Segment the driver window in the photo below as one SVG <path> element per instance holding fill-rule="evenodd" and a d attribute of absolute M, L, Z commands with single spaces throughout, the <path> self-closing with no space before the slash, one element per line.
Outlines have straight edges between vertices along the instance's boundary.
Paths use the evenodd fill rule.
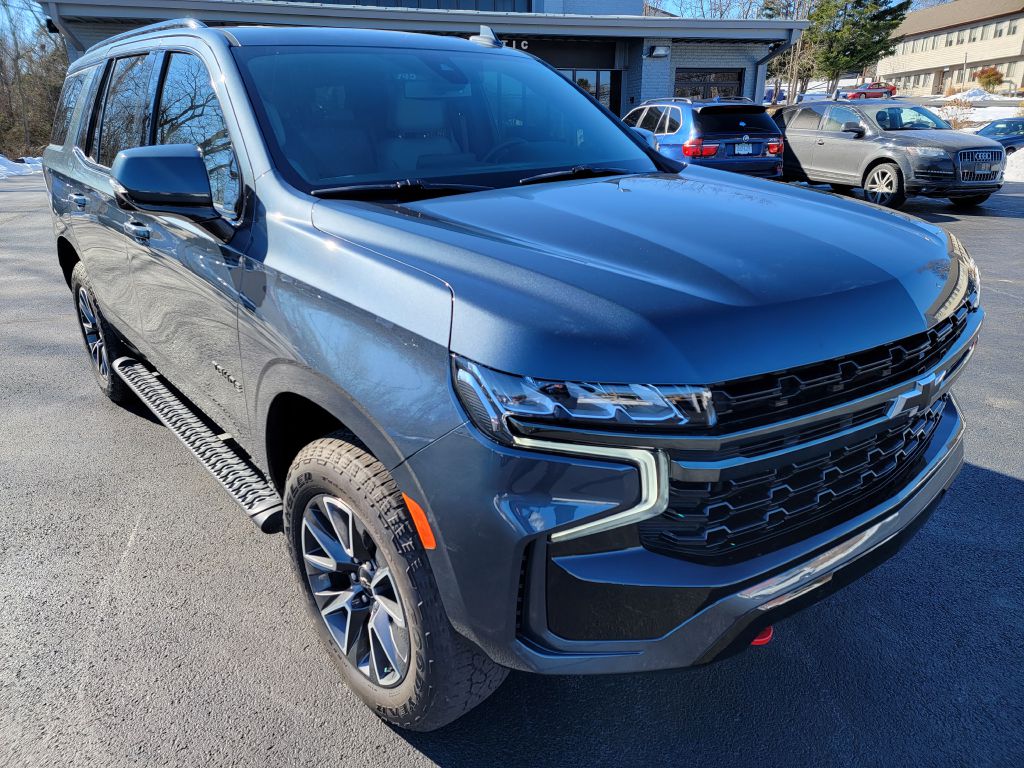
<path fill-rule="evenodd" d="M 209 176 L 214 205 L 230 216 L 236 215 L 239 207 L 240 183 L 237 162 L 220 105 L 212 87 L 209 73 L 201 60 L 194 55 L 183 53 L 171 53 L 168 59 L 159 99 L 156 124 L 156 144 L 191 144 L 199 147 Z"/>

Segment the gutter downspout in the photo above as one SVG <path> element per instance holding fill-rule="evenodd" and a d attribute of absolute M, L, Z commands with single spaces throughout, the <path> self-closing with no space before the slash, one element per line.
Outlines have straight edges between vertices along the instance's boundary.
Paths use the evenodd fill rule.
<path fill-rule="evenodd" d="M 73 62 L 84 54 L 86 48 L 81 41 L 70 29 L 60 14 L 56 2 L 50 0 L 46 5 L 46 9 L 49 17 L 64 39 L 65 44 L 68 56 L 69 63 Z"/>

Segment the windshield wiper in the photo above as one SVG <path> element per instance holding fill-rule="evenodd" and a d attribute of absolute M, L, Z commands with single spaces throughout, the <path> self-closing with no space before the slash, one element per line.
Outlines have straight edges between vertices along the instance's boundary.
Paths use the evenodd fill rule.
<path fill-rule="evenodd" d="M 595 178 L 628 174 L 630 171 L 621 168 L 599 167 L 584 165 L 578 165 L 571 168 L 534 175 L 520 179 L 519 184 L 524 185 L 576 178 Z"/>
<path fill-rule="evenodd" d="M 367 182 L 312 190 L 310 194 L 317 197 L 332 198 L 373 199 L 391 199 L 395 198 L 410 199 L 418 197 L 429 197 L 489 190 L 494 187 L 478 185 L 451 183 L 434 183 L 416 179 L 406 179 L 386 182 Z"/>

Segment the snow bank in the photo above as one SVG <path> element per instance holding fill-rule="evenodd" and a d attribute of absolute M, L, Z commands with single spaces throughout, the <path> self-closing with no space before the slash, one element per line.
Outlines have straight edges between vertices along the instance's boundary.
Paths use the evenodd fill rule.
<path fill-rule="evenodd" d="M 21 176 L 36 173 L 41 173 L 42 169 L 41 162 L 41 158 L 24 158 L 28 162 L 23 163 L 19 163 L 11 161 L 6 157 L 0 154 L 0 178 L 5 178 L 11 176 Z"/>
<path fill-rule="evenodd" d="M 1004 175 L 1004 181 L 1024 182 L 1024 151 L 1016 151 L 1007 158 Z"/>
<path fill-rule="evenodd" d="M 976 87 L 962 92 L 943 97 L 941 100 L 946 101 L 951 101 L 960 99 L 972 102 L 979 101 L 989 101 L 1004 98 L 991 93 L 981 88 Z"/>

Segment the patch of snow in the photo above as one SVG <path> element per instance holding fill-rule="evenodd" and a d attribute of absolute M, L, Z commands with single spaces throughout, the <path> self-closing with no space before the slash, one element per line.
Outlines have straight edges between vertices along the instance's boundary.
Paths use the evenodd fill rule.
<path fill-rule="evenodd" d="M 1024 182 L 1024 151 L 1017 151 L 1007 157 L 1004 175 L 1004 181 Z"/>
<path fill-rule="evenodd" d="M 979 101 L 986 101 L 997 100 L 1004 98 L 988 92 L 982 88 L 977 87 L 962 92 L 953 94 L 949 96 L 942 97 L 942 101 L 964 100 L 972 102 Z"/>
<path fill-rule="evenodd" d="M 31 162 L 19 163 L 15 162 L 0 154 L 0 178 L 5 178 L 11 176 L 22 176 L 42 172 L 41 158 L 25 158 Z"/>

